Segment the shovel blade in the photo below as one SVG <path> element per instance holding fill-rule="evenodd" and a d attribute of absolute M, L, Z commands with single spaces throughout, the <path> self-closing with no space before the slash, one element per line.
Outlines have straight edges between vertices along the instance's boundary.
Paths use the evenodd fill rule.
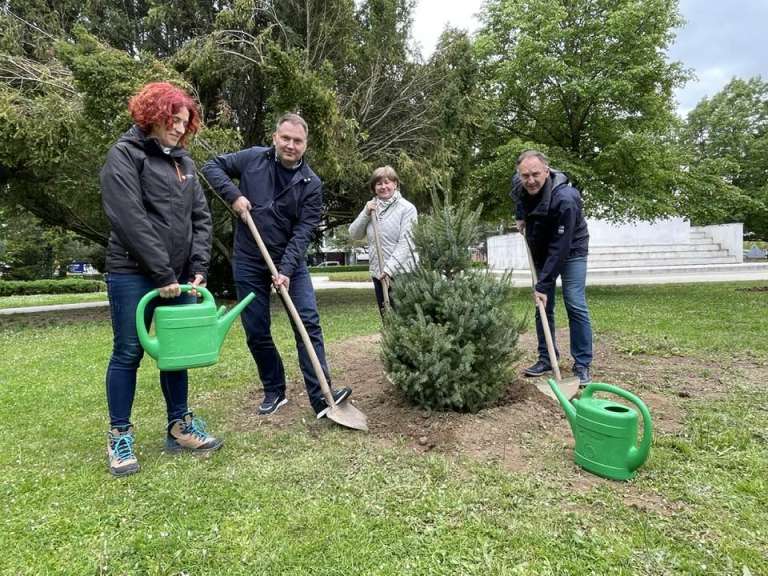
<path fill-rule="evenodd" d="M 328 418 L 340 425 L 349 428 L 368 432 L 367 419 L 366 415 L 347 400 L 345 400 L 340 403 L 333 406 L 327 413 Z"/>
<path fill-rule="evenodd" d="M 565 397 L 569 401 L 578 394 L 580 382 L 578 377 L 564 379 L 558 382 L 558 386 Z M 536 383 L 535 386 L 540 392 L 548 397 L 558 401 L 558 400 L 548 383 Z"/>

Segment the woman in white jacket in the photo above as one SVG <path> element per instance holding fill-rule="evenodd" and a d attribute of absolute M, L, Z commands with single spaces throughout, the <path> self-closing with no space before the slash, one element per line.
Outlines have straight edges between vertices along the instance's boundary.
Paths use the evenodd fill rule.
<path fill-rule="evenodd" d="M 402 197 L 399 188 L 400 183 L 398 175 L 391 166 L 383 166 L 374 171 L 369 182 L 369 188 L 376 196 L 368 202 L 349 228 L 350 237 L 354 240 L 368 239 L 369 267 L 374 284 L 377 301 L 381 312 L 384 312 L 384 297 L 385 289 L 392 307 L 391 288 L 393 279 L 398 273 L 409 270 L 413 266 L 414 254 L 410 236 L 412 226 L 417 220 L 417 211 L 415 206 Z M 381 263 L 375 240 L 373 218 L 377 218 L 381 247 Z"/>

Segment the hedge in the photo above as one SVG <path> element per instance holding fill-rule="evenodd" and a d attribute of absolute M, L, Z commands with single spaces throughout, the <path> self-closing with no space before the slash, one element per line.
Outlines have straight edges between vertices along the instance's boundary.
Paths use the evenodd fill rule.
<path fill-rule="evenodd" d="M 365 271 L 369 270 L 369 266 L 367 265 L 351 265 L 329 266 L 320 267 L 318 266 L 309 267 L 310 273 L 319 274 L 330 274 L 342 272 L 346 272 Z"/>
<path fill-rule="evenodd" d="M 106 291 L 106 283 L 102 280 L 69 279 L 52 280 L 52 279 L 25 281 L 8 281 L 0 280 L 0 297 L 7 296 L 45 294 L 60 294 L 102 292 Z"/>

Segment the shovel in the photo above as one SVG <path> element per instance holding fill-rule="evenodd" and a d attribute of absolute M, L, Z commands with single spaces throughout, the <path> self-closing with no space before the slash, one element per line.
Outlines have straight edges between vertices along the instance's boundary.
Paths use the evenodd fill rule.
<path fill-rule="evenodd" d="M 378 219 L 378 213 L 373 210 L 372 217 L 373 231 L 380 271 L 383 274 L 384 261 L 381 246 Z M 389 294 L 389 284 L 388 279 L 382 279 L 381 281 L 385 311 L 389 311 L 390 307 Z"/>
<path fill-rule="evenodd" d="M 566 399 L 570 400 L 578 393 L 580 381 L 578 377 L 571 377 L 565 380 L 562 379 L 557 357 L 546 313 L 545 305 L 541 302 L 537 300 L 537 305 L 546 342 L 551 365 L 553 370 L 556 382 Z M 537 282 L 537 276 L 530 248 L 524 233 L 523 236 L 527 254 L 532 280 L 532 288 L 535 294 L 535 289 Z M 535 385 L 538 390 L 545 395 L 559 402 L 557 397 L 551 388 L 548 383 L 536 383 Z"/>
<path fill-rule="evenodd" d="M 354 406 L 346 398 L 338 404 L 335 403 L 317 355 L 304 325 L 289 295 L 288 290 L 285 286 L 281 284 L 279 291 L 292 320 L 300 334 L 310 359 L 324 397 L 329 408 L 326 416 L 341 426 L 364 431 L 368 431 L 366 415 Z M 250 214 L 245 211 L 244 219 L 258 246 L 262 256 L 268 266 L 273 277 L 277 278 L 278 272 L 274 264 Z"/>

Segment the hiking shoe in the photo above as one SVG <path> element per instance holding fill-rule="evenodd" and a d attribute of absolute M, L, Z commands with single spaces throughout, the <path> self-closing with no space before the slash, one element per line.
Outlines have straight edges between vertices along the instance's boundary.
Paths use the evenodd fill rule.
<path fill-rule="evenodd" d="M 591 383 L 592 381 L 589 367 L 577 365 L 574 365 L 572 370 L 573 374 L 579 378 L 579 387 L 581 388 L 585 387 Z"/>
<path fill-rule="evenodd" d="M 524 370 L 525 376 L 532 377 L 536 377 L 541 376 L 551 371 L 553 369 L 549 363 L 539 359 L 536 363 L 529 367 Z"/>
<path fill-rule="evenodd" d="M 332 396 L 334 400 L 334 405 L 338 405 L 349 397 L 352 393 L 352 389 L 348 387 L 345 387 L 338 390 L 332 391 Z M 317 412 L 317 419 L 325 417 L 330 409 L 324 399 L 321 408 Z"/>
<path fill-rule="evenodd" d="M 166 451 L 173 452 L 178 452 L 185 450 L 201 454 L 212 452 L 220 448 L 224 441 L 207 434 L 205 422 L 201 419 L 193 416 L 193 413 L 189 412 L 182 417 L 184 418 L 172 421 L 168 426 L 165 447 Z"/>
<path fill-rule="evenodd" d="M 287 403 L 287 399 L 284 393 L 270 393 L 265 395 L 265 397 L 259 407 L 258 413 L 261 415 L 267 415 L 274 414 L 281 407 Z"/>
<path fill-rule="evenodd" d="M 131 426 L 126 429 L 121 431 L 116 428 L 111 429 L 108 433 L 107 454 L 108 458 L 109 470 L 112 475 L 119 477 L 124 476 L 138 472 L 140 467 L 134 452 L 133 444 L 134 440 L 133 427 Z"/>

